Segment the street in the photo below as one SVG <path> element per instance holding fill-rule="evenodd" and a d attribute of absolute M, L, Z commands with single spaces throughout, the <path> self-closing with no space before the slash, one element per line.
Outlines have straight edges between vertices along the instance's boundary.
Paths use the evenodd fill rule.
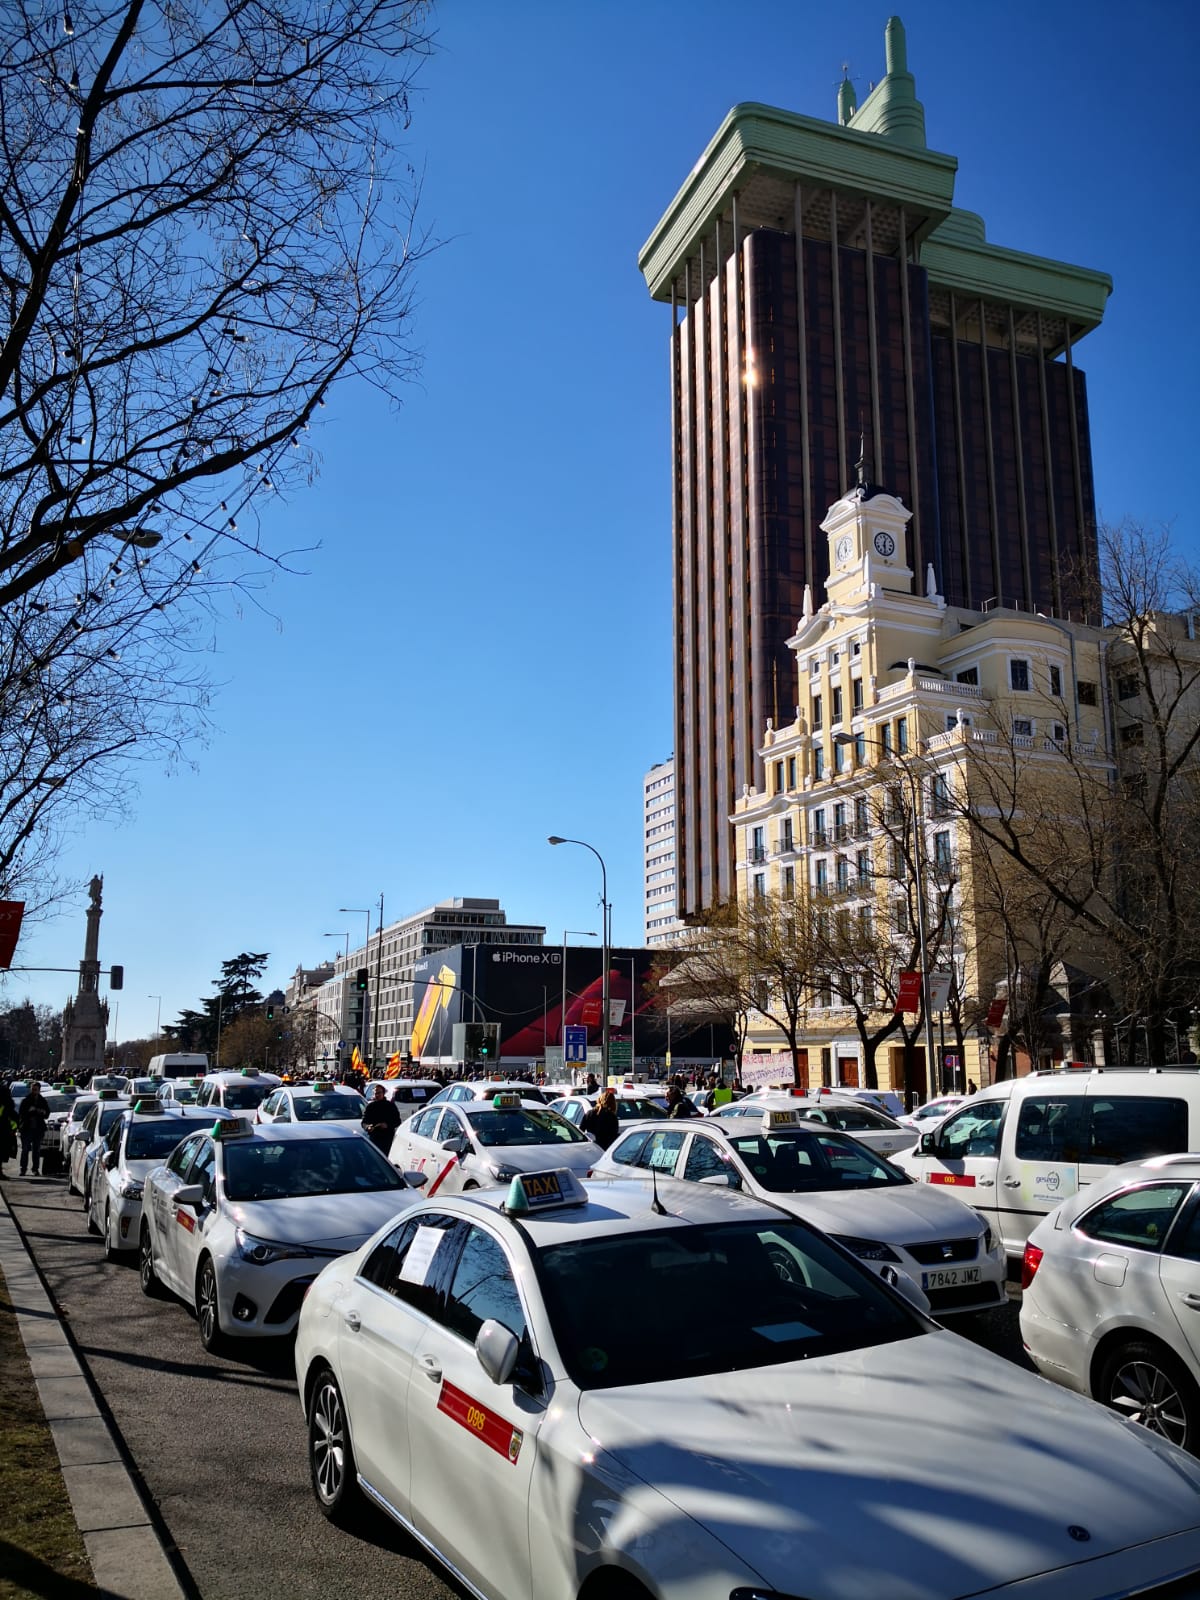
<path fill-rule="evenodd" d="M 79 1199 L 67 1196 L 64 1179 L 5 1180 L 3 1191 L 169 1535 L 179 1552 L 195 1593 L 204 1600 L 266 1600 L 281 1594 L 292 1600 L 325 1600 L 340 1592 L 362 1600 L 403 1595 L 408 1600 L 443 1600 L 461 1593 L 384 1517 L 372 1522 L 366 1541 L 327 1524 L 317 1509 L 308 1480 L 305 1432 L 296 1396 L 291 1341 L 248 1345 L 239 1360 L 213 1358 L 202 1351 L 192 1315 L 176 1300 L 151 1301 L 141 1294 L 134 1262 L 107 1264 L 99 1240 L 87 1233 Z M 1023 1365 L 1015 1304 L 962 1328 L 976 1343 Z"/>

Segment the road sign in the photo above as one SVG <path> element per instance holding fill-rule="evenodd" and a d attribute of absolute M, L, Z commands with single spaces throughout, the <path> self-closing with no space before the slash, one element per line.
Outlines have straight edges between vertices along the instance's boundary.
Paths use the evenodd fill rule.
<path fill-rule="evenodd" d="M 614 1040 L 609 1043 L 609 1068 L 628 1068 L 632 1066 L 632 1049 L 631 1042 L 627 1040 Z"/>
<path fill-rule="evenodd" d="M 564 1057 L 567 1062 L 578 1062 L 583 1063 L 587 1061 L 587 1028 L 582 1026 L 568 1025 L 563 1029 Z"/>

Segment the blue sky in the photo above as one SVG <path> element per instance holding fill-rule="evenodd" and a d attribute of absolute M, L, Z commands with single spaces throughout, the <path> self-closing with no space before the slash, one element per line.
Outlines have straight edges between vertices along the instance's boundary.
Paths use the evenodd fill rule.
<path fill-rule="evenodd" d="M 606 856 L 616 943 L 641 942 L 641 775 L 672 749 L 668 310 L 651 302 L 636 268 L 637 252 L 731 105 L 752 99 L 831 119 L 843 60 L 860 88 L 882 75 L 886 7 L 855 0 L 820 6 L 795 0 L 594 0 L 446 0 L 412 128 L 411 160 L 424 171 L 423 222 L 443 244 L 421 267 L 413 332 L 425 365 L 399 413 L 364 391 L 336 390 L 321 417 L 322 474 L 314 489 L 277 507 L 265 531 L 279 549 L 312 547 L 302 576 L 275 576 L 255 609 L 226 617 L 209 663 L 217 684 L 213 735 L 183 773 L 143 769 L 128 824 L 85 829 L 70 839 L 62 867 L 70 877 L 106 876 L 101 958 L 126 966 L 117 1030 L 122 1039 L 153 1031 L 159 994 L 164 1022 L 208 992 L 223 959 L 244 949 L 270 951 L 269 984 L 331 953 L 342 930 L 361 940 L 364 919 L 337 913 L 385 897 L 388 921 L 449 895 L 498 895 L 513 921 L 544 922 L 553 941 L 568 927 L 598 927 L 598 868 L 586 851 L 548 848 L 550 832 L 587 839 Z M 1100 513 L 1175 524 L 1178 543 L 1195 553 L 1196 528 L 1184 519 L 1195 437 L 1196 122 L 1185 87 L 1200 35 L 1194 6 L 1050 0 L 910 0 L 901 11 L 931 146 L 959 157 L 956 203 L 983 214 L 993 242 L 1109 271 L 1116 284 L 1105 322 L 1077 354 L 1088 378 Z M 81 955 L 86 891 L 22 939 L 17 963 L 72 966 Z M 69 975 L 10 976 L 5 994 L 60 1005 L 74 986 Z"/>

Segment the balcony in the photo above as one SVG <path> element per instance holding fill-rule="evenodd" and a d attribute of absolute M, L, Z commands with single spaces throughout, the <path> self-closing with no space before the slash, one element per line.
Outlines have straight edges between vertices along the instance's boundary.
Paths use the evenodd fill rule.
<path fill-rule="evenodd" d="M 789 833 L 782 836 L 779 840 L 777 846 L 777 853 L 780 855 L 796 854 L 797 844 L 795 837 Z"/>
<path fill-rule="evenodd" d="M 753 845 L 749 848 L 747 857 L 748 861 L 753 864 L 758 864 L 765 863 L 767 859 L 767 851 L 765 846 L 761 845 Z"/>
<path fill-rule="evenodd" d="M 810 834 L 810 848 L 818 850 L 823 850 L 829 848 L 829 836 L 826 830 L 822 829 L 813 829 Z"/>

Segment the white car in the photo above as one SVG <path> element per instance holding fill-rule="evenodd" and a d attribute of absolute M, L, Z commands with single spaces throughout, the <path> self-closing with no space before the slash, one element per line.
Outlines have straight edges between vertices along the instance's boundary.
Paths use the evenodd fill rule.
<path fill-rule="evenodd" d="M 200 1091 L 204 1081 L 202 1077 L 155 1080 L 157 1096 L 164 1105 L 192 1105 L 198 1102 Z"/>
<path fill-rule="evenodd" d="M 356 1090 L 329 1082 L 320 1082 L 307 1085 L 282 1086 L 272 1091 L 257 1109 L 254 1120 L 264 1124 L 296 1122 L 360 1122 L 367 1103 Z"/>
<path fill-rule="evenodd" d="M 196 1102 L 200 1107 L 217 1107 L 239 1114 L 254 1111 L 281 1082 L 280 1077 L 251 1068 L 245 1068 L 238 1071 L 219 1071 L 208 1074 L 202 1079 Z"/>
<path fill-rule="evenodd" d="M 165 1286 L 195 1310 L 201 1343 L 208 1352 L 219 1350 L 227 1338 L 281 1336 L 294 1329 L 304 1294 L 323 1264 L 348 1251 L 413 1202 L 412 1187 L 355 1128 L 335 1123 L 262 1127 L 235 1116 L 188 1136 L 146 1180 L 139 1240 L 139 1268 L 143 1293 L 152 1296 Z"/>
<path fill-rule="evenodd" d="M 965 1103 L 967 1097 L 960 1095 L 948 1095 L 934 1098 L 917 1107 L 910 1113 L 900 1116 L 897 1120 L 904 1126 L 916 1130 L 918 1134 L 931 1131 L 937 1127 L 942 1120 Z"/>
<path fill-rule="evenodd" d="M 82 1130 L 87 1117 L 100 1101 L 98 1095 L 85 1092 L 75 1097 L 64 1121 L 60 1137 L 60 1155 L 63 1166 L 68 1175 L 68 1194 L 76 1193 L 71 1173 L 71 1156 L 78 1135 Z"/>
<path fill-rule="evenodd" d="M 649 1099 L 633 1091 L 618 1091 L 617 1106 L 618 1122 L 623 1123 L 666 1117 L 666 1111 L 657 1101 Z M 565 1118 L 575 1126 L 581 1128 L 585 1117 L 594 1107 L 599 1091 L 595 1094 L 581 1094 L 564 1097 L 551 1102 L 549 1108 Z"/>
<path fill-rule="evenodd" d="M 534 1104 L 546 1104 L 547 1098 L 543 1091 L 522 1080 L 483 1080 L 479 1081 L 463 1080 L 446 1086 L 431 1098 L 430 1104 L 453 1104 L 490 1101 L 499 1093 L 516 1094 L 522 1099 Z"/>
<path fill-rule="evenodd" d="M 403 1121 L 414 1115 L 430 1103 L 442 1091 L 443 1085 L 436 1079 L 415 1080 L 411 1079 L 372 1079 L 367 1084 L 364 1097 L 369 1101 L 374 1095 L 375 1089 L 382 1084 L 387 1098 L 395 1104 Z"/>
<path fill-rule="evenodd" d="M 162 1164 L 185 1136 L 196 1128 L 196 1114 L 192 1108 L 166 1108 L 152 1095 L 136 1101 L 115 1120 L 105 1136 L 92 1171 L 87 1209 L 88 1231 L 101 1234 L 107 1259 L 112 1260 L 122 1253 L 137 1251 L 145 1180 L 153 1169 Z M 205 1126 L 211 1126 L 211 1114 L 204 1112 Z"/>
<path fill-rule="evenodd" d="M 364 1502 L 386 1512 L 478 1595 L 500 1600 L 781 1600 L 941 1600 L 986 1594 L 990 1600 L 1106 1600 L 1200 1577 L 1200 1462 L 942 1329 L 818 1231 L 758 1200 L 698 1186 L 615 1182 L 583 1190 L 568 1172 L 543 1172 L 483 1196 L 428 1199 L 318 1277 L 301 1311 L 295 1358 L 316 1501 L 332 1521 L 352 1521 Z"/>
<path fill-rule="evenodd" d="M 1097 1400 L 1193 1453 L 1200 1453 L 1200 1154 L 1158 1157 L 1122 1166 L 1066 1201 L 1034 1229 L 1025 1245 L 1020 1326 L 1026 1350 L 1042 1375 Z"/>
<path fill-rule="evenodd" d="M 73 1134 L 67 1151 L 68 1171 L 68 1192 L 82 1196 L 85 1211 L 90 1202 L 90 1183 L 92 1171 L 104 1138 L 114 1122 L 130 1104 L 127 1098 L 117 1096 L 115 1091 L 108 1090 L 98 1093 L 97 1101 L 86 1115 L 78 1131 Z"/>
<path fill-rule="evenodd" d="M 1006 1258 L 999 1241 L 978 1214 L 955 1196 L 912 1181 L 854 1137 L 814 1125 L 791 1110 L 761 1112 L 757 1118 L 713 1119 L 636 1124 L 595 1160 L 594 1177 L 664 1176 L 741 1190 L 782 1207 L 825 1231 L 881 1275 L 904 1271 L 926 1296 L 931 1313 L 940 1319 L 991 1310 L 1006 1303 Z"/>
<path fill-rule="evenodd" d="M 805 1120 L 825 1125 L 850 1134 L 875 1152 L 890 1159 L 913 1146 L 919 1138 L 915 1130 L 902 1127 L 895 1119 L 871 1105 L 834 1095 L 802 1096 L 779 1091 L 747 1098 L 713 1111 L 709 1118 L 723 1120 L 760 1116 L 765 1110 L 794 1110 Z"/>
<path fill-rule="evenodd" d="M 124 1074 L 106 1073 L 92 1075 L 88 1085 L 88 1091 L 94 1093 L 108 1091 L 124 1095 L 128 1079 Z"/>
<path fill-rule="evenodd" d="M 69 1093 L 52 1090 L 43 1092 L 49 1108 L 49 1114 L 46 1121 L 41 1150 L 41 1161 L 43 1173 L 56 1167 L 61 1170 L 65 1167 L 67 1145 L 64 1137 L 75 1106 L 80 1097 L 73 1090 Z M 89 1104 L 95 1104 L 95 1097 L 89 1097 Z"/>
<path fill-rule="evenodd" d="M 493 1100 L 432 1105 L 396 1129 L 389 1156 L 393 1166 L 426 1174 L 431 1195 L 435 1192 L 456 1193 L 508 1184 L 519 1173 L 544 1168 L 549 1162 L 586 1175 L 600 1152 L 595 1142 L 549 1108 L 528 1104 L 512 1093 L 494 1095 Z"/>

